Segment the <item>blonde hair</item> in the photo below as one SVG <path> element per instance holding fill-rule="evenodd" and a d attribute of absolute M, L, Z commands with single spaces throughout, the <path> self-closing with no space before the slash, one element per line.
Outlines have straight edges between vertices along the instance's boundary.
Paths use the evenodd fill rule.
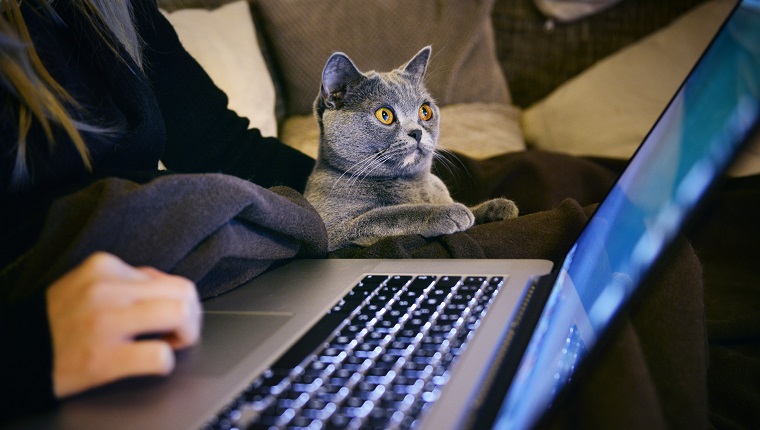
<path fill-rule="evenodd" d="M 29 180 L 27 161 L 29 146 L 27 136 L 33 123 L 40 124 L 50 147 L 55 146 L 54 126 L 60 127 L 73 142 L 86 167 L 91 170 L 90 154 L 79 131 L 106 131 L 104 129 L 75 120 L 71 112 L 83 109 L 50 74 L 37 54 L 22 14 L 18 0 L 0 0 L 0 85 L 8 92 L 7 100 L 3 101 L 6 111 L 14 112 L 18 130 L 17 144 L 14 164 L 10 182 L 16 187 Z M 119 46 L 123 47 L 134 62 L 142 70 L 141 41 L 134 25 L 130 0 L 65 0 L 80 11 L 97 34 L 120 59 L 124 60 L 120 54 Z M 61 20 L 47 0 L 26 0 L 33 3 L 54 21 Z"/>

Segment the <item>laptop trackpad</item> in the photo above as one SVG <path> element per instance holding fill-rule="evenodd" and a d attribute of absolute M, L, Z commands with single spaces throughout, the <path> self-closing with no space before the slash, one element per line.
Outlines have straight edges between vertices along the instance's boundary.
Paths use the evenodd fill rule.
<path fill-rule="evenodd" d="M 179 375 L 211 377 L 219 376 L 235 366 L 287 322 L 293 314 L 285 313 L 229 312 L 205 312 L 204 317 L 201 341 L 197 346 L 177 353 L 177 365 L 175 372 Z"/>

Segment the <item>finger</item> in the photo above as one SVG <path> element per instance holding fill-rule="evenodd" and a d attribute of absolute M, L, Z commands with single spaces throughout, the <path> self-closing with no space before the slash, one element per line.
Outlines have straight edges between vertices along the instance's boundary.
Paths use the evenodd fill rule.
<path fill-rule="evenodd" d="M 154 291 L 155 297 L 172 297 L 186 299 L 192 299 L 199 302 L 198 293 L 195 284 L 188 279 L 180 276 L 164 273 L 152 268 L 140 268 L 139 270 L 149 278 L 149 280 L 138 283 L 142 285 L 161 285 L 161 289 Z"/>
<path fill-rule="evenodd" d="M 148 275 L 131 268 L 118 258 L 113 255 L 102 252 L 96 252 L 87 258 L 80 264 L 53 283 L 47 291 L 48 303 L 52 311 L 69 310 L 79 305 L 86 304 L 83 299 L 93 303 L 97 303 L 104 289 L 102 284 L 114 281 L 123 282 L 129 280 L 146 280 L 150 279 Z"/>
<path fill-rule="evenodd" d="M 163 276 L 136 281 L 102 281 L 92 286 L 91 297 L 97 297 L 97 302 L 103 305 L 108 304 L 120 306 L 128 306 L 141 301 L 160 299 L 172 299 L 190 302 L 199 303 L 198 294 L 194 284 L 185 278 L 170 275 L 160 274 Z"/>
<path fill-rule="evenodd" d="M 175 275 L 171 275 L 161 271 L 153 267 L 147 266 L 141 266 L 136 269 L 140 271 L 152 278 L 159 278 L 163 276 L 177 276 Z"/>
<path fill-rule="evenodd" d="M 105 328 L 107 337 L 109 331 L 122 338 L 131 339 L 139 335 L 150 334 L 162 334 L 173 348 L 179 348 L 191 345 L 197 342 L 200 335 L 201 315 L 197 302 L 172 299 L 159 298 L 140 302 L 132 306 L 113 310 L 107 317 L 108 321 Z"/>
<path fill-rule="evenodd" d="M 133 280 L 137 281 L 149 279 L 147 274 L 128 264 L 115 255 L 105 252 L 95 252 L 82 262 L 80 269 L 94 279 L 113 279 L 125 281 Z"/>
<path fill-rule="evenodd" d="M 97 385 L 117 380 L 125 377 L 155 375 L 161 376 L 169 374 L 175 366 L 175 356 L 170 346 L 165 342 L 158 340 L 146 340 L 127 343 L 110 348 L 99 372 Z"/>

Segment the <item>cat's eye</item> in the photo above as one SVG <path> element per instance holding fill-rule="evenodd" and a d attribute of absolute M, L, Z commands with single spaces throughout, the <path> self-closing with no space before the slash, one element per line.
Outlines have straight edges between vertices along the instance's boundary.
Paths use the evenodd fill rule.
<path fill-rule="evenodd" d="M 382 108 L 377 109 L 375 113 L 376 118 L 383 124 L 388 125 L 392 123 L 394 119 L 394 115 L 391 109 L 384 107 L 380 107 Z"/>
<path fill-rule="evenodd" d="M 433 112 L 431 107 L 426 103 L 419 108 L 419 116 L 422 120 L 427 121 L 431 119 L 433 115 Z"/>

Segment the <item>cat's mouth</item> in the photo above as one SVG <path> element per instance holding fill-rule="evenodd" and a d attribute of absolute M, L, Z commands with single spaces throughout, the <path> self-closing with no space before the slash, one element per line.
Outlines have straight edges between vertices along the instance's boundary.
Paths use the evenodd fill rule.
<path fill-rule="evenodd" d="M 421 155 L 416 149 L 415 151 L 406 156 L 402 161 L 401 167 L 405 167 L 403 168 L 409 167 L 417 163 L 421 157 Z"/>
<path fill-rule="evenodd" d="M 423 143 L 418 143 L 412 147 L 408 154 L 403 157 L 401 167 L 409 167 L 417 164 L 421 161 L 428 157 L 431 152 Z"/>

